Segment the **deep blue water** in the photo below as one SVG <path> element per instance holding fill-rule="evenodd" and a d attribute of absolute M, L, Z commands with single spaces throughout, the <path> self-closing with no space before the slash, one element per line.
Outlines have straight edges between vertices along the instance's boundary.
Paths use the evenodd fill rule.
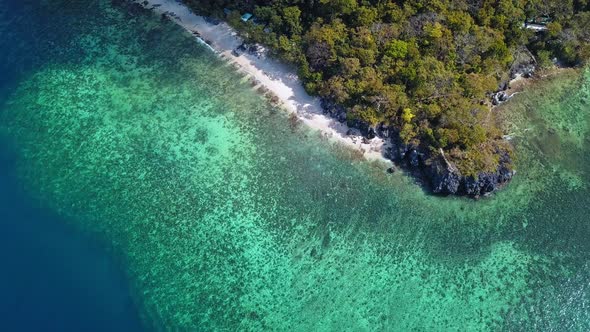
<path fill-rule="evenodd" d="M 137 331 L 144 330 L 137 310 L 132 300 L 130 288 L 122 267 L 114 260 L 114 255 L 106 250 L 106 246 L 93 236 L 74 229 L 73 224 L 41 206 L 38 201 L 28 196 L 16 175 L 16 154 L 12 150 L 16 144 L 0 136 L 0 265 L 0 331 Z M 54 24 L 64 28 L 51 30 L 49 22 L 58 20 L 60 16 L 50 11 L 50 6 L 39 1 L 0 0 L 0 112 L 4 112 L 2 105 L 6 97 L 27 74 L 42 66 L 54 56 L 48 50 L 54 49 L 54 40 L 67 39 L 67 32 L 73 30 L 62 24 Z M 71 4 L 74 9 L 84 2 L 72 0 Z"/>
<path fill-rule="evenodd" d="M 41 207 L 23 192 L 15 175 L 15 157 L 4 145 L 0 149 L 0 260 L 2 267 L 0 274 L 0 331 L 143 331 L 138 313 L 131 298 L 131 293 L 123 272 L 97 239 L 73 229 L 66 221 Z"/>

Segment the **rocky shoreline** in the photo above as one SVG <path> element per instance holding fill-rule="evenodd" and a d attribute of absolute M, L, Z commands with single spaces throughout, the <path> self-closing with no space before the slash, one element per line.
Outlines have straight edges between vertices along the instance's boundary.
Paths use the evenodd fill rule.
<path fill-rule="evenodd" d="M 495 152 L 498 162 L 494 172 L 479 172 L 475 175 L 465 175 L 447 158 L 443 150 L 433 151 L 428 147 L 404 144 L 399 137 L 399 133 L 395 128 L 380 124 L 373 126 L 358 120 L 348 122 L 345 108 L 325 99 L 320 99 L 316 106 L 309 97 L 300 105 L 289 105 L 299 119 L 310 125 L 323 131 L 329 129 L 330 137 L 340 137 L 340 141 L 348 143 L 366 153 L 366 147 L 373 146 L 375 141 L 384 142 L 379 145 L 384 159 L 391 161 L 395 165 L 387 170 L 390 174 L 401 168 L 406 171 L 420 182 L 424 189 L 435 194 L 466 196 L 476 198 L 487 196 L 501 188 L 511 180 L 516 172 L 512 167 L 512 158 L 507 150 L 498 147 Z M 243 68 L 252 67 L 248 71 L 258 80 L 266 79 L 266 72 L 259 68 L 270 61 L 264 53 L 260 62 L 261 54 L 248 55 L 247 49 L 259 49 L 256 45 L 246 45 L 238 42 L 237 37 L 229 37 L 224 40 L 215 40 L 218 36 L 215 31 L 219 31 L 219 21 L 214 22 L 205 17 L 200 17 L 188 12 L 178 15 L 180 11 L 186 11 L 186 7 L 173 0 L 137 1 L 145 8 L 160 11 L 192 32 L 212 49 L 223 57 L 231 58 Z M 490 94 L 488 103 L 492 108 L 509 100 L 515 93 L 509 94 L 510 83 L 533 77 L 537 66 L 536 61 L 529 52 L 522 52 L 525 56 L 514 63 L 510 71 L 510 79 L 503 82 L 495 93 Z M 271 90 L 287 80 L 277 81 L 269 80 L 265 85 Z M 294 96 L 290 93 L 285 96 L 278 95 L 278 99 L 292 101 Z M 329 124 L 325 121 L 316 119 L 323 114 L 328 119 L 332 119 L 335 124 Z M 295 80 L 287 89 L 301 88 Z M 314 107 L 318 108 L 318 114 L 308 111 Z M 296 94 L 297 98 L 302 98 L 303 92 Z M 226 34 L 232 29 L 224 26 Z M 200 23 L 188 22 L 192 19 Z M 246 61 L 240 60 L 246 55 Z M 316 118 L 310 119 L 312 113 Z M 241 46 L 243 52 L 238 52 Z"/>
<path fill-rule="evenodd" d="M 497 148 L 495 153 L 498 158 L 498 163 L 494 172 L 478 172 L 476 176 L 462 174 L 456 166 L 446 158 L 444 150 L 432 151 L 428 148 L 423 146 L 415 146 L 403 143 L 399 136 L 399 132 L 392 128 L 379 123 L 375 128 L 358 120 L 347 125 L 359 131 L 363 137 L 370 139 L 375 137 L 384 139 L 390 143 L 384 153 L 385 158 L 392 161 L 395 166 L 387 170 L 392 174 L 398 168 L 403 169 L 418 180 L 425 189 L 434 194 L 464 196 L 475 198 L 488 196 L 505 186 L 513 178 L 516 173 L 510 153 L 506 149 Z M 490 95 L 489 102 L 492 109 L 510 100 L 515 94 L 520 93 L 524 86 L 548 75 L 538 75 L 538 68 L 534 59 L 531 57 L 514 63 L 510 70 L 509 79 L 500 84 L 498 90 Z M 322 104 L 325 114 L 341 122 L 346 122 L 346 112 L 344 108 L 328 100 L 322 100 Z M 548 73 L 558 72 L 566 68 L 556 64 L 555 68 Z M 510 137 L 506 135 L 503 140 L 509 141 Z"/>
<path fill-rule="evenodd" d="M 361 135 L 367 139 L 380 138 L 390 142 L 384 153 L 384 157 L 392 161 L 395 166 L 387 170 L 392 174 L 398 167 L 406 171 L 419 180 L 423 186 L 434 194 L 467 196 L 476 198 L 489 195 L 502 187 L 510 181 L 516 172 L 512 168 L 512 160 L 508 152 L 498 149 L 499 162 L 495 172 L 479 172 L 476 177 L 463 175 L 453 163 L 447 160 L 442 150 L 433 152 L 427 148 L 403 143 L 399 137 L 399 132 L 392 128 L 382 124 L 373 127 L 360 121 L 356 121 L 347 125 L 360 131 Z M 326 114 L 342 122 L 346 121 L 345 109 L 327 100 L 322 100 L 322 106 Z"/>
<path fill-rule="evenodd" d="M 478 172 L 476 176 L 462 174 L 454 164 L 446 158 L 444 150 L 432 151 L 427 147 L 410 145 L 403 143 L 395 129 L 382 124 L 373 127 L 366 123 L 357 120 L 351 123 L 347 122 L 348 126 L 359 131 L 361 135 L 367 139 L 380 138 L 389 142 L 388 147 L 384 152 L 384 157 L 396 165 L 387 171 L 393 173 L 398 168 L 405 170 L 421 182 L 422 186 L 433 194 L 465 196 L 476 198 L 489 195 L 505 186 L 517 172 L 513 169 L 513 161 L 509 151 L 499 148 L 495 149 L 498 162 L 495 172 Z M 489 96 L 492 109 L 509 100 L 518 92 L 511 92 L 513 85 L 517 82 L 534 78 L 537 68 L 534 58 L 530 57 L 514 63 L 510 71 L 510 79 L 500 84 L 498 90 Z M 324 113 L 340 122 L 346 123 L 346 109 L 328 100 L 323 99 L 321 103 Z"/>

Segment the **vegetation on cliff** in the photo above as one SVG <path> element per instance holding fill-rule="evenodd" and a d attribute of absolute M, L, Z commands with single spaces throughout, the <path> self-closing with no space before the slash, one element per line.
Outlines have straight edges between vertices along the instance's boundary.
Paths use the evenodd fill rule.
<path fill-rule="evenodd" d="M 476 177 L 478 173 L 496 171 L 500 156 L 510 150 L 496 125 L 489 101 L 490 95 L 507 81 L 518 52 L 533 55 L 537 66 L 550 66 L 556 59 L 568 65 L 582 65 L 590 56 L 590 0 L 439 0 L 417 1 L 343 0 L 206 0 L 183 0 L 200 13 L 224 18 L 243 33 L 247 40 L 267 45 L 281 58 L 297 65 L 307 91 L 343 107 L 348 123 L 391 128 L 404 144 L 420 148 L 432 156 L 444 153 L 446 159 L 455 164 L 463 175 Z M 239 18 L 245 12 L 253 12 L 255 19 L 245 22 Z M 527 25 L 541 23 L 542 29 L 526 29 Z"/>

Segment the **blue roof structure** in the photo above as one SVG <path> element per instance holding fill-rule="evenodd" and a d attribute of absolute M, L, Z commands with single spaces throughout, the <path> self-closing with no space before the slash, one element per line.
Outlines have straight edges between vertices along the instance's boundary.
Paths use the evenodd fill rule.
<path fill-rule="evenodd" d="M 250 13 L 246 13 L 241 16 L 242 21 L 246 22 L 254 15 Z"/>

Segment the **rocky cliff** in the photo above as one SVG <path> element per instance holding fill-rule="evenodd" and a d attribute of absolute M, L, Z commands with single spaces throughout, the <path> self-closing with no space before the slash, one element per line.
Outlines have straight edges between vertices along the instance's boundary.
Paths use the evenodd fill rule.
<path fill-rule="evenodd" d="M 388 150 L 384 151 L 385 157 L 393 161 L 397 166 L 407 170 L 415 176 L 421 179 L 427 189 L 436 194 L 447 195 L 460 195 L 474 197 L 486 196 L 497 190 L 510 181 L 515 173 L 511 166 L 512 162 L 509 152 L 500 148 L 495 151 L 499 161 L 494 172 L 481 171 L 475 176 L 462 174 L 456 166 L 447 158 L 443 150 L 433 151 L 426 147 L 405 144 L 399 139 L 399 134 L 394 128 L 383 125 L 373 127 L 361 121 L 348 121 L 349 126 L 358 129 L 364 137 L 371 138 L 378 137 L 390 141 L 391 145 Z M 340 122 L 346 122 L 346 109 L 331 102 L 323 99 L 322 104 L 324 112 Z"/>

